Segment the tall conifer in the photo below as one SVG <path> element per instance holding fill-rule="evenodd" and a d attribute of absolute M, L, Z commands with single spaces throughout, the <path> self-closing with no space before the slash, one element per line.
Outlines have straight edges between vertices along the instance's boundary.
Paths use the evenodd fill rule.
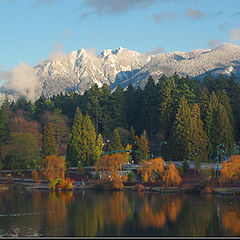
<path fill-rule="evenodd" d="M 43 151 L 44 157 L 51 155 L 57 155 L 58 153 L 58 151 L 56 141 L 55 135 L 54 128 L 52 123 L 48 123 L 45 127 L 44 129 L 43 138 Z"/>

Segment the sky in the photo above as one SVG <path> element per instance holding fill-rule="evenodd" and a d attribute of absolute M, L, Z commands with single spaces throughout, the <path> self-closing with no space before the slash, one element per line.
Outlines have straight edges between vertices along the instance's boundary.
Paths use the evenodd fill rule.
<path fill-rule="evenodd" d="M 60 54 L 69 52 L 83 48 L 98 54 L 105 49 L 115 49 L 121 46 L 142 53 L 153 54 L 177 51 L 188 52 L 195 49 L 212 49 L 223 43 L 231 43 L 240 45 L 240 0 L 0 0 L 0 77 L 6 75 L 20 64 L 33 67 L 42 61 Z"/>

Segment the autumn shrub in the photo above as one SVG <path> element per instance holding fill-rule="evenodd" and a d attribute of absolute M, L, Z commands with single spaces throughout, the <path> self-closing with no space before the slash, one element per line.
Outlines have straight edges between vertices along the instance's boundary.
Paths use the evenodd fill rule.
<path fill-rule="evenodd" d="M 59 179 L 64 179 L 65 177 L 66 166 L 65 159 L 61 157 L 59 157 L 55 155 L 49 155 L 51 156 L 47 156 L 44 160 L 45 167 L 44 174 L 45 178 L 50 181 L 50 180 Z"/>
<path fill-rule="evenodd" d="M 59 188 L 65 190 L 72 190 L 73 188 L 73 180 L 69 179 L 71 178 L 67 178 L 65 179 L 61 179 L 63 180 L 59 182 L 57 186 Z"/>
<path fill-rule="evenodd" d="M 220 184 L 239 184 L 240 182 L 240 155 L 233 155 L 235 156 L 231 156 L 230 160 L 226 162 L 223 163 L 222 166 L 220 173 L 220 177 L 219 180 Z"/>
<path fill-rule="evenodd" d="M 155 158 L 148 161 L 143 161 L 142 165 L 138 170 L 139 173 L 140 171 L 141 177 L 144 183 L 150 182 L 151 183 L 155 182 L 157 180 L 155 179 L 161 178 L 164 171 L 164 160 L 161 158 Z"/>
<path fill-rule="evenodd" d="M 53 190 L 73 190 L 73 180 L 69 179 L 71 178 L 68 178 L 64 179 L 58 179 L 50 180 L 49 183 L 49 188 Z"/>
<path fill-rule="evenodd" d="M 163 181 L 166 186 L 178 186 L 181 182 L 182 179 L 181 178 L 178 171 L 173 163 L 170 163 L 167 168 L 165 172 L 164 173 L 163 177 Z"/>

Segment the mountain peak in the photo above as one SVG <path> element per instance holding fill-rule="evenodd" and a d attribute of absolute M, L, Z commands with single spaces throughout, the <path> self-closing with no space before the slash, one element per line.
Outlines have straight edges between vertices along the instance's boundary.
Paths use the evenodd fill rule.
<path fill-rule="evenodd" d="M 228 75 L 233 74 L 240 79 L 240 46 L 228 43 L 225 43 L 214 49 L 197 49 L 187 53 L 177 51 L 165 54 L 151 55 L 151 57 L 122 47 L 116 48 L 115 50 L 109 49 L 105 49 L 97 56 L 85 49 L 80 49 L 77 51 L 73 51 L 61 58 L 57 58 L 58 61 L 51 59 L 42 62 L 34 67 L 35 79 L 37 84 L 33 86 L 36 94 L 32 100 L 36 99 L 42 95 L 49 97 L 56 95 L 62 92 L 68 92 L 71 90 L 82 94 L 94 84 L 97 84 L 100 88 L 103 84 L 110 85 L 111 90 L 119 85 L 125 88 L 131 83 L 136 87 L 145 85 L 150 74 L 157 80 L 163 74 L 167 76 L 172 76 L 175 72 L 182 76 L 188 76 L 194 78 L 202 79 L 210 73 L 215 77 L 220 74 Z M 26 71 L 26 78 L 22 78 L 20 74 L 15 73 L 13 79 L 3 85 L 0 89 L 0 103 L 7 95 L 9 99 L 14 100 L 21 96 L 19 89 L 27 84 L 24 83 L 25 79 L 29 78 L 34 74 L 30 70 L 31 76 Z M 18 72 L 23 73 L 26 69 L 22 68 Z M 29 94 L 26 93 L 23 97 L 29 98 Z"/>

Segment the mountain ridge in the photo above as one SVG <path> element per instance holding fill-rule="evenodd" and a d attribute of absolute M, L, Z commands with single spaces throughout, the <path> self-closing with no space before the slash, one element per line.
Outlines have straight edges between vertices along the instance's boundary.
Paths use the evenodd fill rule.
<path fill-rule="evenodd" d="M 112 90 L 118 85 L 125 88 L 131 83 L 135 87 L 144 87 L 150 74 L 154 79 L 158 79 L 163 75 L 170 76 L 176 73 L 181 76 L 188 76 L 192 78 L 204 79 L 210 72 L 214 77 L 223 74 L 229 76 L 233 74 L 240 80 L 240 46 L 226 43 L 212 49 L 196 49 L 189 52 L 184 52 L 176 51 L 164 54 L 164 53 L 153 55 L 142 54 L 138 52 L 121 47 L 114 50 L 110 49 L 105 49 L 97 56 L 89 50 L 81 49 L 65 54 L 60 54 L 51 58 L 41 62 L 31 70 L 22 64 L 18 71 L 13 72 L 11 79 L 0 87 L 0 98 L 2 101 L 7 95 L 10 100 L 15 100 L 19 97 L 23 96 L 30 100 L 34 100 L 38 98 L 42 95 L 49 97 L 72 90 L 73 91 L 82 94 L 91 87 L 95 82 L 100 88 L 104 84 L 109 85 Z M 28 85 L 22 83 L 20 78 L 27 79 L 28 75 L 32 77 L 32 81 L 28 81 Z M 25 72 L 20 71 L 25 68 Z M 24 84 L 24 88 L 20 87 Z"/>

